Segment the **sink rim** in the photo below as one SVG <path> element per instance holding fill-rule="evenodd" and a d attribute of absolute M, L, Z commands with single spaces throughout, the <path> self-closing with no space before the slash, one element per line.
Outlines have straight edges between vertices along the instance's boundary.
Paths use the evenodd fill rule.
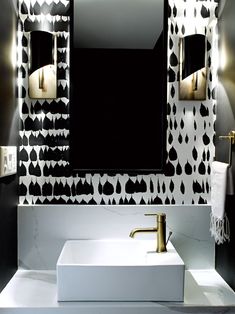
<path fill-rule="evenodd" d="M 116 238 L 112 239 L 76 239 L 66 240 L 64 244 L 56 264 L 57 267 L 103 267 L 101 266 L 110 267 L 141 267 L 160 266 L 181 265 L 185 264 L 171 242 L 169 241 L 167 245 L 167 252 L 158 253 L 154 250 L 156 246 L 156 240 L 142 239 L 121 239 Z M 116 252 L 115 251 L 114 258 L 111 255 L 114 250 L 104 252 L 102 246 L 118 245 L 126 246 L 123 250 L 118 252 L 121 254 L 129 254 L 126 250 L 130 245 L 130 249 L 135 248 L 132 252 L 133 256 L 115 256 Z M 90 256 L 83 257 L 82 254 L 90 254 L 89 249 L 91 245 L 98 246 L 96 249 L 98 251 L 93 253 L 93 262 L 89 261 L 85 262 L 84 259 Z M 76 256 L 72 251 L 75 249 L 77 250 L 76 246 L 81 246 L 81 254 Z M 99 258 L 100 253 L 107 254 L 103 257 Z M 65 254 L 70 254 L 68 258 Z M 73 261 L 68 261 L 69 257 Z M 110 249 L 110 247 L 106 247 L 106 249 Z M 71 256 L 72 252 L 74 256 Z"/>

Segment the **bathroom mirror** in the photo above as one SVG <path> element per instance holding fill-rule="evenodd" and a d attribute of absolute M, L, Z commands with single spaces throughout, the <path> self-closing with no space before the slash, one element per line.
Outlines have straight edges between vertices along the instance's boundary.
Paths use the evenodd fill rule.
<path fill-rule="evenodd" d="M 127 172 L 144 173 L 152 173 L 163 172 L 165 161 L 165 149 L 167 74 L 167 0 L 73 0 L 72 10 L 71 37 L 71 92 L 70 115 L 70 137 L 71 165 L 75 171 L 115 173 Z"/>

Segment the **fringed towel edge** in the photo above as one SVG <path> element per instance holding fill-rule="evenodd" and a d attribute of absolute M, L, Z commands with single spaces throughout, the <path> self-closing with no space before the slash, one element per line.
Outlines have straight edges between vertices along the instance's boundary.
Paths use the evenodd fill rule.
<path fill-rule="evenodd" d="M 211 236 L 214 237 L 216 244 L 221 244 L 225 242 L 226 241 L 230 241 L 230 227 L 228 218 L 226 214 L 226 212 L 223 218 L 221 219 L 213 215 L 213 214 L 211 211 L 210 218 L 210 228 Z"/>

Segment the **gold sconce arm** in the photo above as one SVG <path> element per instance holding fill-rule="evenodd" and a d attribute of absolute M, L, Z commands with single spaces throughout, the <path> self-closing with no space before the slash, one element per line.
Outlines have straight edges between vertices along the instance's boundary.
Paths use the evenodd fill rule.
<path fill-rule="evenodd" d="M 39 77 L 38 81 L 39 83 L 39 87 L 38 88 L 43 90 L 44 88 L 44 68 L 43 67 L 38 70 L 39 72 Z"/>

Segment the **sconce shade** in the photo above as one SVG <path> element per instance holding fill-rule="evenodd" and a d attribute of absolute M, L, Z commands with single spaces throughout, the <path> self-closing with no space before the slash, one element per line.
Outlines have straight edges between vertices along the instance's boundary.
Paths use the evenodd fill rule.
<path fill-rule="evenodd" d="M 197 71 L 205 67 L 205 35 L 199 34 L 192 34 L 194 35 L 185 36 L 182 40 L 183 65 L 182 70 L 182 79 L 184 79 L 192 74 Z"/>
<path fill-rule="evenodd" d="M 30 35 L 30 74 L 46 65 L 52 64 L 54 63 L 53 58 L 53 53 L 54 49 L 53 44 L 53 36 L 51 33 L 43 31 L 32 31 Z"/>

